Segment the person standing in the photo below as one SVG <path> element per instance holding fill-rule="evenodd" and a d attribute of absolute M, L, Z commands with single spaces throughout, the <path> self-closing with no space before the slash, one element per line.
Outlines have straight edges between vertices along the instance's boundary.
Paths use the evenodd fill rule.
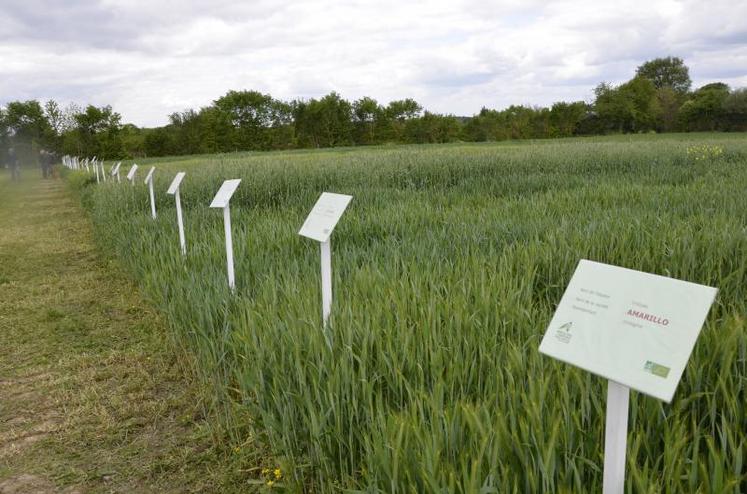
<path fill-rule="evenodd" d="M 47 173 L 49 178 L 56 178 L 54 172 L 54 166 L 56 162 L 57 156 L 55 152 L 53 151 L 48 151 L 47 154 Z"/>
<path fill-rule="evenodd" d="M 39 157 L 38 159 L 42 174 L 42 178 L 45 179 L 47 178 L 47 171 L 46 162 L 47 160 L 46 155 L 46 151 L 42 148 L 39 153 Z"/>
<path fill-rule="evenodd" d="M 52 153 L 46 150 L 42 150 L 42 160 L 43 174 L 43 178 L 51 178 L 52 158 Z"/>
<path fill-rule="evenodd" d="M 20 181 L 20 167 L 17 155 L 14 148 L 10 147 L 8 150 L 8 156 L 7 158 L 9 167 L 11 171 L 11 177 L 13 181 Z"/>

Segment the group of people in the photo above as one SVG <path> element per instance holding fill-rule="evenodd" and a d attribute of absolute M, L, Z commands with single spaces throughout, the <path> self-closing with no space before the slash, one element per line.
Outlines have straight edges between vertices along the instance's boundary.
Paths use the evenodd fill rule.
<path fill-rule="evenodd" d="M 42 149 L 39 153 L 39 157 L 38 159 L 43 178 L 51 178 L 53 175 L 53 168 L 56 158 L 55 153 Z M 20 171 L 21 165 L 15 149 L 11 146 L 8 150 L 6 158 L 6 168 L 9 168 L 11 173 L 11 177 L 13 181 L 20 181 Z"/>

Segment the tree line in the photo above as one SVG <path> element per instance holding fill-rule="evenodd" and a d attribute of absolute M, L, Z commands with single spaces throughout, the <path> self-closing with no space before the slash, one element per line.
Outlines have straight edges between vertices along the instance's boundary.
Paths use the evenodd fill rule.
<path fill-rule="evenodd" d="M 594 102 L 558 102 L 549 107 L 513 105 L 502 110 L 484 108 L 476 115 L 464 117 L 429 112 L 413 99 L 396 100 L 384 105 L 369 97 L 348 101 L 335 92 L 318 99 L 283 101 L 257 91 L 231 91 L 199 110 L 190 109 L 170 115 L 168 125 L 155 128 L 141 128 L 121 122 L 121 116 L 109 106 L 81 108 L 73 104 L 63 109 L 55 101 L 14 101 L 0 108 L 0 143 L 3 153 L 12 145 L 20 157 L 30 161 L 42 149 L 73 155 L 98 156 L 105 159 L 260 150 L 269 150 L 402 143 L 430 143 L 496 141 L 512 139 L 545 138 L 623 133 L 688 131 L 747 131 L 747 88 L 732 89 L 720 81 L 692 90 L 688 68 L 679 57 L 667 57 L 647 61 L 638 67 L 633 79 L 616 86 L 603 82 L 594 89 Z"/>

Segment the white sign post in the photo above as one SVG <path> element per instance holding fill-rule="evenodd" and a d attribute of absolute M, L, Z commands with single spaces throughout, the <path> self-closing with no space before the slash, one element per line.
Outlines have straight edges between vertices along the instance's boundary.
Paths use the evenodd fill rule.
<path fill-rule="evenodd" d="M 226 248 L 228 281 L 229 287 L 232 291 L 235 290 L 235 283 L 232 240 L 229 202 L 241 182 L 241 179 L 225 180 L 209 207 L 212 208 L 222 208 L 224 216 L 224 224 Z"/>
<path fill-rule="evenodd" d="M 305 221 L 298 234 L 320 242 L 321 264 L 322 304 L 322 315 L 323 325 L 326 326 L 331 312 L 332 294 L 331 234 L 351 200 L 353 196 L 324 192 L 320 197 Z"/>
<path fill-rule="evenodd" d="M 99 169 L 99 165 L 97 163 L 94 167 L 94 170 L 97 184 L 100 183 Z"/>
<path fill-rule="evenodd" d="M 154 176 L 155 167 L 151 167 L 151 168 L 146 176 L 144 183 L 148 185 L 152 217 L 154 220 L 157 217 L 156 212 L 156 208 L 154 195 L 153 174 Z"/>
<path fill-rule="evenodd" d="M 128 173 L 126 177 L 130 181 L 132 186 L 136 185 L 134 180 L 138 167 L 138 165 L 137 164 L 133 164 Z"/>
<path fill-rule="evenodd" d="M 629 396 L 630 388 L 669 403 L 672 399 L 707 314 L 716 296 L 717 289 L 684 281 L 585 260 L 581 260 L 561 300 L 539 347 L 540 352 L 608 379 L 603 494 L 622 494 L 624 488 Z"/>
<path fill-rule="evenodd" d="M 120 183 L 120 176 L 119 171 L 121 164 L 121 162 L 117 162 L 114 166 L 111 171 L 111 175 L 116 177 L 117 182 Z"/>
<path fill-rule="evenodd" d="M 169 187 L 167 193 L 175 196 L 176 210 L 178 227 L 180 246 L 182 254 L 186 256 L 186 246 L 184 230 L 180 196 L 180 184 L 185 176 L 185 172 L 178 172 Z"/>

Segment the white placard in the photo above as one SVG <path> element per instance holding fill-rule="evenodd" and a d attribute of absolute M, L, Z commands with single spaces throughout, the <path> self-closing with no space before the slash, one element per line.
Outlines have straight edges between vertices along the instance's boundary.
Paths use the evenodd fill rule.
<path fill-rule="evenodd" d="M 232 179 L 224 181 L 209 207 L 212 208 L 225 208 L 228 204 L 232 196 L 235 192 L 241 181 L 241 179 Z"/>
<path fill-rule="evenodd" d="M 133 180 L 135 174 L 137 170 L 138 166 L 137 164 L 133 164 L 129 171 L 128 172 L 127 176 L 126 176 L 128 180 Z"/>
<path fill-rule="evenodd" d="M 182 181 L 186 174 L 185 172 L 179 172 L 175 177 L 169 187 L 166 194 L 175 195 Z"/>
<path fill-rule="evenodd" d="M 693 283 L 581 259 L 540 344 L 540 352 L 664 401 L 671 401 L 708 312 L 718 289 Z"/>
<path fill-rule="evenodd" d="M 322 242 L 326 242 L 329 238 L 343 213 L 352 199 L 352 196 L 340 194 L 323 192 L 305 221 L 298 234 Z"/>
<path fill-rule="evenodd" d="M 149 183 L 152 179 L 155 169 L 155 167 L 151 167 L 151 168 L 146 176 L 144 180 L 144 183 Z"/>
<path fill-rule="evenodd" d="M 121 162 L 118 162 L 111 171 L 111 176 L 115 176 L 118 172 L 121 164 Z"/>

